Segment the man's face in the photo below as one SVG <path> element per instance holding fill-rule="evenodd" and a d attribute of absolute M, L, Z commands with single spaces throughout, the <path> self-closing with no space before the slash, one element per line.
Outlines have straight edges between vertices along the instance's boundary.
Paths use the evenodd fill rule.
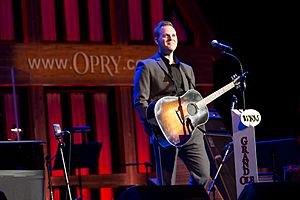
<path fill-rule="evenodd" d="M 175 29 L 171 26 L 164 26 L 160 28 L 159 33 L 159 37 L 155 40 L 158 46 L 161 53 L 165 55 L 167 55 L 174 51 L 177 47 L 177 43 L 178 43 L 177 37 Z"/>

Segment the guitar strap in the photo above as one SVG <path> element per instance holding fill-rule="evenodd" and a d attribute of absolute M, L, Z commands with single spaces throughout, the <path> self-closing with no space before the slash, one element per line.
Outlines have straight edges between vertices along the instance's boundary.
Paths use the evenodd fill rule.
<path fill-rule="evenodd" d="M 196 87 L 194 83 L 193 83 L 191 79 L 187 74 L 187 72 L 185 68 L 183 67 L 181 67 L 181 68 L 184 73 L 186 78 L 187 78 L 189 85 L 189 89 L 191 89 L 190 87 L 191 85 L 194 89 Z M 207 131 L 199 126 L 197 127 L 202 133 L 207 134 Z"/>

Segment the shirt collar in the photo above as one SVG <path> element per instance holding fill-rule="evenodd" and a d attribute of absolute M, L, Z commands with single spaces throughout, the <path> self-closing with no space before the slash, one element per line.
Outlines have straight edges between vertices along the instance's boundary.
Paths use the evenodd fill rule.
<path fill-rule="evenodd" d="M 169 60 L 160 53 L 159 54 L 163 61 L 166 65 L 169 65 Z M 174 55 L 175 66 L 176 64 L 177 66 L 180 62 L 178 58 Z"/>

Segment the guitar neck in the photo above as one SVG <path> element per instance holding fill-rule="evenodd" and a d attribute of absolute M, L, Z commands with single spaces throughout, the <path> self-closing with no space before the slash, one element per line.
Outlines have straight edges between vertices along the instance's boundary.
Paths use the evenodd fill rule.
<path fill-rule="evenodd" d="M 230 90 L 235 87 L 235 85 L 234 81 L 228 84 L 216 91 L 204 98 L 200 101 L 197 104 L 198 107 L 202 107 L 207 105 L 216 99 Z"/>

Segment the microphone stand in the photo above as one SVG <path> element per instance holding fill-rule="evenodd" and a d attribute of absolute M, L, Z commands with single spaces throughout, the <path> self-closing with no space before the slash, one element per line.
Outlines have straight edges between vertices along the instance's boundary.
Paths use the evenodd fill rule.
<path fill-rule="evenodd" d="M 230 150 L 230 148 L 232 144 L 232 142 L 228 143 L 225 147 L 226 147 L 226 151 L 224 156 L 219 167 L 218 168 L 218 169 L 214 177 L 214 178 L 210 184 L 210 185 L 207 192 L 208 194 L 208 196 L 214 187 L 215 183 L 215 182 L 218 176 L 220 171 L 223 166 L 224 162 L 225 164 L 226 159 L 228 156 L 228 154 Z"/>
<path fill-rule="evenodd" d="M 245 110 L 246 109 L 245 96 L 246 83 L 244 77 L 241 81 L 241 82 L 240 86 L 241 85 L 240 89 L 242 94 L 243 106 L 243 110 Z M 244 70 L 241 62 L 236 56 L 223 50 L 221 53 L 229 56 L 235 59 L 239 64 L 241 72 L 241 76 L 242 75 L 244 74 Z"/>
<path fill-rule="evenodd" d="M 64 176 L 66 184 L 67 190 L 69 196 L 69 200 L 72 200 L 71 190 L 70 187 L 69 180 L 66 168 L 65 160 L 64 158 L 63 149 L 65 145 L 65 143 L 61 141 L 61 139 L 59 135 L 58 137 L 56 137 L 59 143 L 58 142 L 58 147 L 60 151 L 63 167 L 64 172 Z"/>
<path fill-rule="evenodd" d="M 12 66 L 11 69 L 11 77 L 12 81 L 13 93 L 13 102 L 14 112 L 16 124 L 16 130 L 15 134 L 16 132 L 17 141 L 20 141 L 20 131 L 19 127 L 18 112 L 17 108 L 16 95 L 15 79 L 14 70 L 14 66 Z"/>

